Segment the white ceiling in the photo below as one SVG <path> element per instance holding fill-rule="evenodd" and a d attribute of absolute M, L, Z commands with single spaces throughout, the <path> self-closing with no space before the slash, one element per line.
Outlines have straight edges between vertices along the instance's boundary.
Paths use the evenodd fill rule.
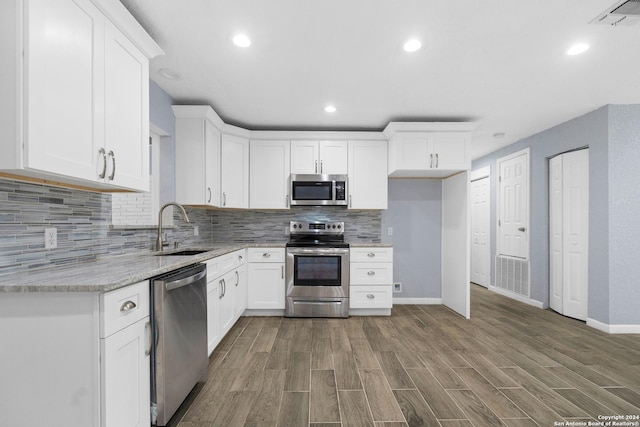
<path fill-rule="evenodd" d="M 613 26 L 587 24 L 616 0 L 225 0 L 121 0 L 167 54 L 151 60 L 151 77 L 179 104 L 209 104 L 228 123 L 254 130 L 278 129 L 329 130 L 381 130 L 391 121 L 477 121 L 472 140 L 473 159 L 606 104 L 640 104 L 640 26 Z M 412 36 L 423 40 L 423 49 L 411 54 L 402 51 L 403 42 Z M 237 32 L 245 32 L 252 40 L 252 46 L 242 50 L 230 41 Z M 569 56 L 564 52 L 575 42 L 586 42 L 592 47 L 583 55 Z M 180 81 L 170 81 L 157 73 L 167 67 L 181 75 Z M 329 115 L 322 110 L 330 102 L 338 111 Z M 503 138 L 493 137 L 497 133 L 505 133 Z"/>

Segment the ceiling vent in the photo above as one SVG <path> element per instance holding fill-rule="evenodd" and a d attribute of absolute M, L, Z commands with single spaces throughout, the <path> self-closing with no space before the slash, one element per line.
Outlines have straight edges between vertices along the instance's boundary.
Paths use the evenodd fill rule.
<path fill-rule="evenodd" d="M 601 24 L 614 26 L 623 25 L 640 25 L 640 0 L 625 0 L 618 2 L 599 15 L 590 22 L 590 24 Z"/>

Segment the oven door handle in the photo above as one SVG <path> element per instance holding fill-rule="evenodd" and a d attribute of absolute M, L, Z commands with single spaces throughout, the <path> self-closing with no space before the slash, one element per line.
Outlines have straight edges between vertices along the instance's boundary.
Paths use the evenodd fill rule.
<path fill-rule="evenodd" d="M 326 248 L 314 247 L 312 248 L 287 248 L 287 253 L 293 255 L 317 255 L 324 256 L 331 255 L 342 256 L 350 253 L 348 248 Z"/>

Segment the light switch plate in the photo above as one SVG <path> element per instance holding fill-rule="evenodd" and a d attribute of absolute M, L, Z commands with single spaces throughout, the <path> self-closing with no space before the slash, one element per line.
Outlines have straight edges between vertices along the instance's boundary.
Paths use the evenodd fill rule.
<path fill-rule="evenodd" d="M 193 229 L 193 234 L 194 236 L 198 236 L 199 234 L 199 226 L 194 226 Z"/>
<path fill-rule="evenodd" d="M 45 228 L 44 232 L 45 248 L 46 249 L 53 249 L 57 248 L 57 229 L 54 227 L 50 228 Z"/>

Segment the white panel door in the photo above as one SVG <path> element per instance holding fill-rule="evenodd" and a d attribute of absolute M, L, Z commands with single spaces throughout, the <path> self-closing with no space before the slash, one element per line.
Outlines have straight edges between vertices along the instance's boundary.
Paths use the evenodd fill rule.
<path fill-rule="evenodd" d="M 472 182 L 471 185 L 471 254 L 471 281 L 484 287 L 488 287 L 490 283 L 489 277 L 490 267 L 490 254 L 489 241 L 490 219 L 489 201 L 490 195 L 490 178 L 486 177 Z"/>
<path fill-rule="evenodd" d="M 387 141 L 349 141 L 348 148 L 349 194 L 348 209 L 387 209 L 388 199 L 387 151 Z"/>
<path fill-rule="evenodd" d="M 499 193 L 498 216 L 499 223 L 498 232 L 498 254 L 502 255 L 528 259 L 529 246 L 528 241 L 528 213 L 529 207 L 528 182 L 529 178 L 528 167 L 529 163 L 528 156 L 528 150 L 516 156 L 498 160 L 499 178 Z"/>
<path fill-rule="evenodd" d="M 563 214 L 562 203 L 563 198 L 562 187 L 563 181 L 562 164 L 562 156 L 557 156 L 549 160 L 549 211 L 550 265 L 550 308 L 560 313 L 563 311 L 563 280 L 562 276 L 563 272 Z"/>
<path fill-rule="evenodd" d="M 289 209 L 290 149 L 290 141 L 258 141 L 252 140 L 250 144 L 250 199 L 249 206 L 253 209 Z"/>
<path fill-rule="evenodd" d="M 589 210 L 589 150 L 585 149 L 560 155 L 550 160 L 550 304 L 551 308 L 566 316 L 586 321 L 587 313 L 588 281 L 588 232 Z"/>
<path fill-rule="evenodd" d="M 319 161 L 318 157 L 319 151 L 319 145 L 318 141 L 291 141 L 291 174 L 312 174 L 319 173 Z"/>
<path fill-rule="evenodd" d="M 222 134 L 221 167 L 221 199 L 222 207 L 233 208 L 248 208 L 249 178 L 249 140 L 233 135 Z"/>
<path fill-rule="evenodd" d="M 148 59 L 118 30 L 108 21 L 105 30 L 105 146 L 108 156 L 108 163 L 106 180 L 120 186 L 145 191 L 149 191 L 149 150 L 148 139 L 149 107 L 148 103 L 149 97 Z"/>
<path fill-rule="evenodd" d="M 470 318 L 470 264 L 469 259 L 470 247 L 469 193 L 469 172 L 463 172 L 443 180 L 442 195 L 442 303 L 466 318 Z"/>
<path fill-rule="evenodd" d="M 104 18 L 98 9 L 88 0 L 62 1 L 40 0 L 25 2 L 25 22 L 30 22 L 27 27 L 25 51 L 27 91 L 25 166 L 87 180 L 97 180 L 102 167 L 102 160 L 98 165 L 99 150 L 103 145 L 101 138 L 104 124 L 103 116 L 96 108 L 102 108 L 104 92 L 103 81 L 104 65 Z"/>
<path fill-rule="evenodd" d="M 326 174 L 342 174 L 346 175 L 348 172 L 348 141 L 319 141 L 319 158 L 320 160 L 319 173 Z"/>

